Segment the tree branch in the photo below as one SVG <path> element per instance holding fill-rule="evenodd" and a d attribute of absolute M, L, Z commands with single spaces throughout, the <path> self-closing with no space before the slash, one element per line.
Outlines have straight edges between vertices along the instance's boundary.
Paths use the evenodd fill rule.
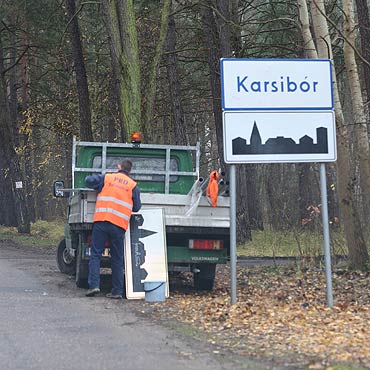
<path fill-rule="evenodd" d="M 367 61 L 361 54 L 355 46 L 356 45 L 353 45 L 343 33 L 329 17 L 321 11 L 316 2 L 316 0 L 312 0 L 318 10 L 334 28 L 340 35 L 343 39 L 344 41 L 348 43 L 349 46 L 353 49 L 356 54 L 361 60 L 364 63 L 369 66 L 370 66 L 370 61 Z"/>
<path fill-rule="evenodd" d="M 26 53 L 30 47 L 28 44 L 22 53 L 12 65 L 2 71 L 2 72 L 5 76 L 5 72 L 6 73 L 17 65 Z"/>
<path fill-rule="evenodd" d="M 65 29 L 62 34 L 61 43 L 63 42 L 64 36 L 67 31 L 68 28 L 70 24 L 73 20 L 82 10 L 84 6 L 84 5 L 93 4 L 100 4 L 100 2 L 96 1 L 86 1 L 81 3 L 79 8 L 71 18 L 68 22 L 65 28 Z"/>

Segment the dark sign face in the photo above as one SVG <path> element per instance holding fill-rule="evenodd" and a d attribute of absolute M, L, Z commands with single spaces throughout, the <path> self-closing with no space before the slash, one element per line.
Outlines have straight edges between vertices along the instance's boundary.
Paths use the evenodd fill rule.
<path fill-rule="evenodd" d="M 145 269 L 141 267 L 145 262 L 146 253 L 145 248 L 145 244 L 139 240 L 148 236 L 157 233 L 152 231 L 140 228 L 144 222 L 144 217 L 140 214 L 136 214 L 131 217 L 130 224 L 131 253 L 131 263 L 133 283 L 133 292 L 144 292 L 144 285 L 142 281 L 146 278 L 148 274 Z"/>
<path fill-rule="evenodd" d="M 133 213 L 130 220 L 130 226 L 125 235 L 125 273 L 126 295 L 128 299 L 141 299 L 146 298 L 147 287 L 144 285 L 156 282 L 163 282 L 167 288 L 166 293 L 168 297 L 168 281 L 167 262 L 165 233 L 163 209 L 159 208 L 154 208 L 150 209 L 143 209 L 138 213 Z"/>

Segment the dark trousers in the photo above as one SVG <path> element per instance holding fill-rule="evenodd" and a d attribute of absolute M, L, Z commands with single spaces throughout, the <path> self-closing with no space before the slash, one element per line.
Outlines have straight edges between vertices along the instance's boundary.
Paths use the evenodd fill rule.
<path fill-rule="evenodd" d="M 89 288 L 100 288 L 100 260 L 105 247 L 106 239 L 110 241 L 111 266 L 112 272 L 112 294 L 116 294 L 123 295 L 123 254 L 125 230 L 109 222 L 105 221 L 103 222 L 95 222 L 93 226 L 91 254 L 89 264 L 89 274 L 88 278 Z"/>

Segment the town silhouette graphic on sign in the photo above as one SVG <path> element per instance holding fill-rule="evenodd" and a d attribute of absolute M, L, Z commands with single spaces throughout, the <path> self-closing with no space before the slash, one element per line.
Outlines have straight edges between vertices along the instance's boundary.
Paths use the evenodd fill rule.
<path fill-rule="evenodd" d="M 299 143 L 296 143 L 292 138 L 281 136 L 274 138 L 268 138 L 264 145 L 262 141 L 257 125 L 255 120 L 254 123 L 250 139 L 250 144 L 248 144 L 246 139 L 239 137 L 232 139 L 232 151 L 233 155 L 242 155 L 246 154 L 250 155 L 259 154 L 293 154 L 297 153 L 301 154 L 316 153 L 328 153 L 328 146 L 327 129 L 324 127 L 318 127 L 316 130 L 317 141 L 316 145 L 310 136 L 305 135 L 299 139 Z"/>

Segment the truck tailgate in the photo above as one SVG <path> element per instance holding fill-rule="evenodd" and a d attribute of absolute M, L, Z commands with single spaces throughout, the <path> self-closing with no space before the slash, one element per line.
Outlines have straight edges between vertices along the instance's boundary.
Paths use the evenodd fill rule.
<path fill-rule="evenodd" d="M 191 201 L 190 195 L 171 194 L 141 193 L 142 209 L 153 208 L 163 208 L 165 216 L 165 226 L 201 227 L 230 228 L 229 201 L 229 197 L 219 197 L 217 207 L 212 207 L 205 196 L 202 196 L 198 205 L 189 216 L 185 214 L 189 208 Z M 95 209 L 96 196 L 96 192 L 82 189 L 74 192 L 76 193 L 71 197 L 69 205 L 69 224 L 93 223 L 93 217 Z"/>
<path fill-rule="evenodd" d="M 186 195 L 170 194 L 161 194 L 141 193 L 141 199 L 143 208 L 155 208 L 159 207 L 164 209 L 165 219 L 166 226 L 206 227 L 212 227 L 229 228 L 230 224 L 229 207 L 229 197 L 219 197 L 217 207 L 210 206 L 206 197 L 202 196 L 198 205 L 194 210 L 192 214 L 187 216 L 186 213 L 189 207 L 191 200 L 190 196 Z"/>

